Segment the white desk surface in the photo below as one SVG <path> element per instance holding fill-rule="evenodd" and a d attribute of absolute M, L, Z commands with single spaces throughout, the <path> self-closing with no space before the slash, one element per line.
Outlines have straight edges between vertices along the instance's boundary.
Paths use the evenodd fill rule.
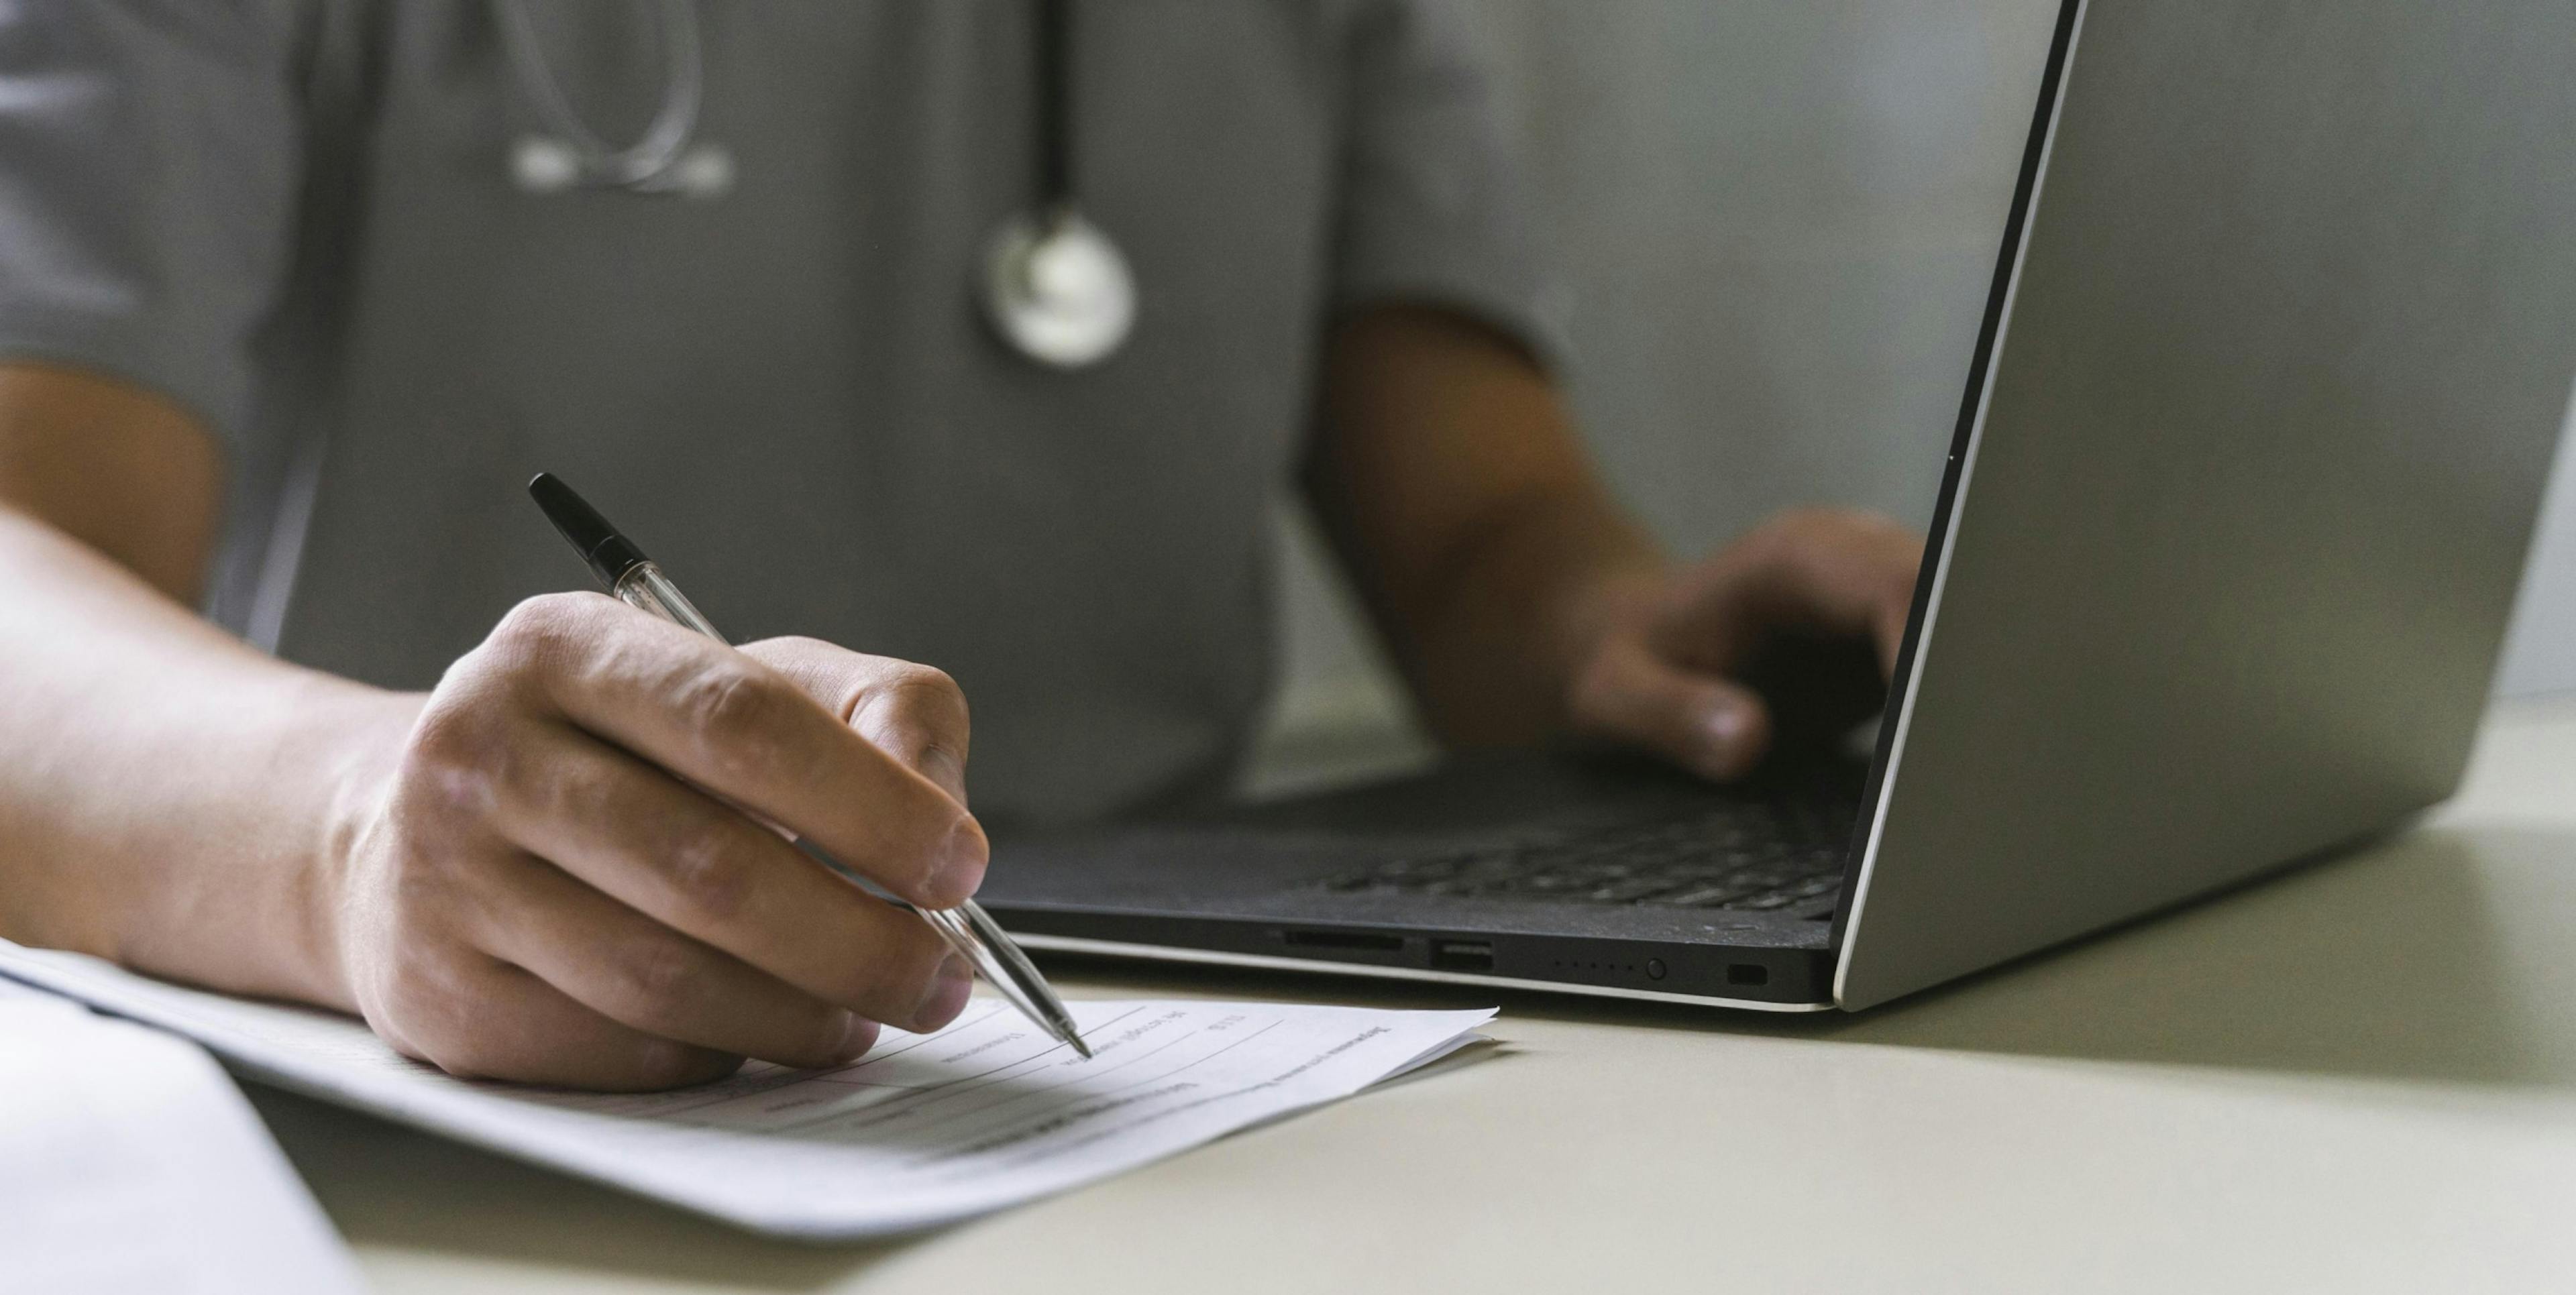
<path fill-rule="evenodd" d="M 2576 698 L 2500 706 L 2462 797 L 2404 836 L 2205 905 L 1864 1015 L 1788 1019 L 1507 996 L 1486 1055 L 1074 1194 L 903 1244 L 835 1249 L 773 1242 L 324 1106 L 260 1091 L 262 1111 L 382 1291 L 806 1290 L 1124 1292 L 1863 1290 L 2517 1291 L 2576 1288 Z M 1066 980 L 1073 992 L 1309 997 L 1392 1005 L 1465 1006 L 1491 996 L 1280 976 L 1134 971 L 1087 964 Z"/>

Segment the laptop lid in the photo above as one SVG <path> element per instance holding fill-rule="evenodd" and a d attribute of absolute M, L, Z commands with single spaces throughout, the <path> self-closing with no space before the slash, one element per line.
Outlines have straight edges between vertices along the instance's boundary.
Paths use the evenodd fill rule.
<path fill-rule="evenodd" d="M 2563 64 L 2576 43 L 2576 8 L 2560 0 L 2066 0 L 1945 480 L 1841 928 L 1836 1001 L 1863 1008 L 2209 891 L 2395 825 L 2455 788 L 2479 720 L 2576 366 L 2576 83 Z"/>

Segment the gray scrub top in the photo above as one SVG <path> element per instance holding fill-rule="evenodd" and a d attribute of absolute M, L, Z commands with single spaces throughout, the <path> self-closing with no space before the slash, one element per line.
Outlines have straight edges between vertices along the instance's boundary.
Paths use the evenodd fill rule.
<path fill-rule="evenodd" d="M 1003 822 L 1078 819 L 1213 785 L 1229 770 L 1270 683 L 1267 503 L 1291 477 L 1305 437 L 1323 322 L 1358 301 L 1407 299 L 1465 310 L 1546 350 L 1552 333 L 1486 86 L 1454 11 L 1430 0 L 1089 0 L 1074 7 L 1074 139 L 1085 208 L 1122 243 L 1142 286 L 1137 331 L 1111 362 L 1073 376 L 1042 370 L 1000 348 L 978 316 L 973 281 L 989 231 L 1034 197 L 1033 4 L 1026 0 L 827 0 L 703 5 L 706 139 L 733 153 L 736 184 L 712 201 L 599 190 L 532 196 L 510 182 L 509 143 L 535 128 L 483 1 L 0 0 L 0 356 L 70 362 L 148 386 L 196 412 L 226 445 L 233 483 L 211 614 L 290 659 L 391 687 L 426 688 L 520 598 L 590 582 L 521 492 L 533 470 L 562 474 L 620 522 L 738 640 L 795 632 L 944 667 L 963 684 L 975 717 L 970 781 L 979 813 Z M 555 76 L 597 134 L 632 140 L 658 104 L 664 64 L 655 4 L 528 0 Z"/>

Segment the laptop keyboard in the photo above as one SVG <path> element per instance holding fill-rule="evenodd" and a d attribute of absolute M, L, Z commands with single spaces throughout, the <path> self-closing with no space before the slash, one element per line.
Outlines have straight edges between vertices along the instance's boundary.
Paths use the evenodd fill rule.
<path fill-rule="evenodd" d="M 1755 911 L 1806 910 L 1838 893 L 1856 806 L 1849 803 L 1730 803 L 1702 813 L 1567 837 L 1397 858 L 1329 877 L 1322 888 L 1338 892 Z"/>

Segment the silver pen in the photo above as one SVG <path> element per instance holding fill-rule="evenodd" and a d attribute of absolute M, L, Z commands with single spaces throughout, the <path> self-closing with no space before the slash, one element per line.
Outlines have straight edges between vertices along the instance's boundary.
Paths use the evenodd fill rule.
<path fill-rule="evenodd" d="M 549 474 L 538 473 L 527 488 L 539 507 L 616 597 L 642 611 L 718 640 L 726 640 L 656 565 L 572 489 Z M 951 910 L 914 909 L 991 985 L 1033 1022 L 1086 1059 L 1092 1056 L 1062 1001 L 1012 939 L 970 898 Z"/>

